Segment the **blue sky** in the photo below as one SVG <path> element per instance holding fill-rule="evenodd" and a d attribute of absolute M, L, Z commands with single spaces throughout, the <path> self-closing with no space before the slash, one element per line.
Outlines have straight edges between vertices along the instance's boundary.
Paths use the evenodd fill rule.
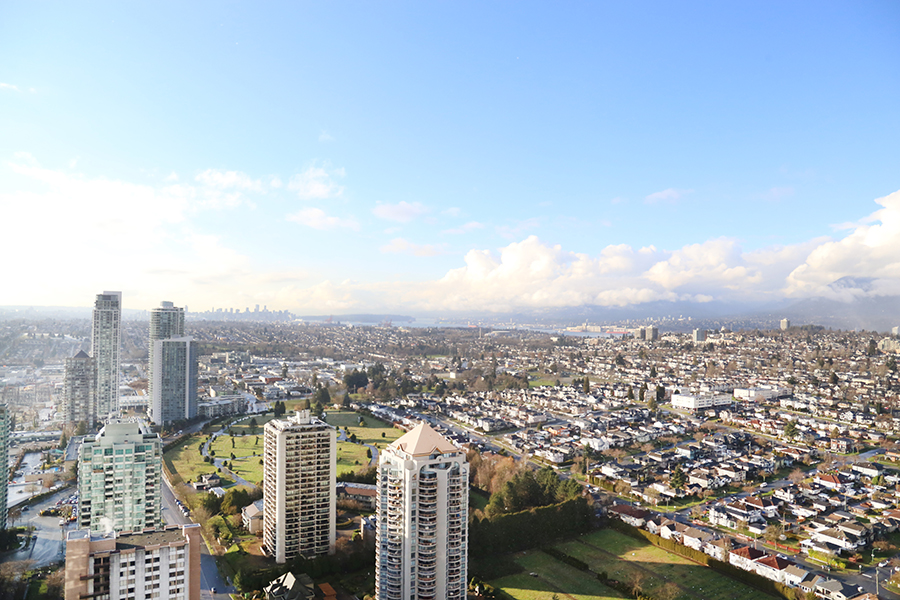
<path fill-rule="evenodd" d="M 900 281 L 900 110 L 900 5 L 894 2 L 624 3 L 243 3 L 47 3 L 0 5 L 0 205 L 7 232 L 0 242 L 14 286 L 2 286 L 0 304 L 87 305 L 102 289 L 122 290 L 128 307 L 148 308 L 164 298 L 194 309 L 260 304 L 299 312 L 492 310 L 586 304 L 622 305 L 651 300 L 771 299 L 822 294 L 828 282 L 845 275 L 875 276 L 886 294 Z"/>

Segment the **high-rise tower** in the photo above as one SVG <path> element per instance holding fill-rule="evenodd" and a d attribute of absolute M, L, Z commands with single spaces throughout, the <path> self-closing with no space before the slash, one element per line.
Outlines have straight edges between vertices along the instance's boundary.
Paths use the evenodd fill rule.
<path fill-rule="evenodd" d="M 74 357 L 66 359 L 64 387 L 64 409 L 65 421 L 67 425 L 76 425 L 80 422 L 84 422 L 89 432 L 94 429 L 97 413 L 96 408 L 97 376 L 96 361 L 82 350 L 77 353 Z"/>
<path fill-rule="evenodd" d="M 263 480 L 264 516 L 263 545 L 278 564 L 299 556 L 309 558 L 334 552 L 336 536 L 336 433 L 333 427 L 310 416 L 310 410 L 304 410 L 287 419 L 269 421 L 264 427 L 264 476 Z"/>
<path fill-rule="evenodd" d="M 78 467 L 79 511 L 78 520 L 79 528 L 97 531 L 139 531 L 161 527 L 162 444 L 158 434 L 154 434 L 139 423 L 113 421 L 104 426 L 93 440 L 86 439 L 80 448 Z"/>
<path fill-rule="evenodd" d="M 468 466 L 465 453 L 423 422 L 393 443 L 379 456 L 376 538 L 376 600 L 465 600 L 467 587 Z"/>
<path fill-rule="evenodd" d="M 159 425 L 192 418 L 197 415 L 197 362 L 196 347 L 191 337 L 184 335 L 184 310 L 179 307 L 174 307 L 173 303 L 164 301 L 161 306 L 151 310 L 149 348 L 150 378 L 149 376 L 150 416 L 152 421 Z"/>
<path fill-rule="evenodd" d="M 8 492 L 9 466 L 7 460 L 0 460 L 0 530 L 7 529 L 8 501 Z M 6 404 L 0 404 L 0 457 L 7 457 L 9 452 L 9 435 L 10 415 Z"/>
<path fill-rule="evenodd" d="M 107 291 L 97 295 L 93 312 L 92 327 L 91 357 L 96 361 L 97 380 L 96 419 L 104 419 L 118 410 L 120 363 L 119 358 L 121 339 L 121 292 L 112 292 Z"/>

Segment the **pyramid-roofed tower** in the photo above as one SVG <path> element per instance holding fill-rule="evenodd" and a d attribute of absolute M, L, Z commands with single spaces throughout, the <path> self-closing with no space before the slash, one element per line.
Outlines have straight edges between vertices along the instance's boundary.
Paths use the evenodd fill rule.
<path fill-rule="evenodd" d="M 467 583 L 468 465 L 465 452 L 423 422 L 391 444 L 380 454 L 377 478 L 376 565 L 376 600 L 465 600 Z"/>

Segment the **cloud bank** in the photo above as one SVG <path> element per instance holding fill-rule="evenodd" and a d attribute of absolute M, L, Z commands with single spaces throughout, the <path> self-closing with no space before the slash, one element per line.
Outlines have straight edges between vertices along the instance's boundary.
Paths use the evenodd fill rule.
<path fill-rule="evenodd" d="M 295 312 L 375 310 L 433 311 L 502 311 L 587 305 L 622 306 L 653 301 L 742 301 L 821 296 L 846 301 L 862 296 L 900 294 L 900 191 L 876 200 L 876 209 L 831 233 L 796 244 L 745 250 L 738 238 L 724 237 L 702 240 L 673 249 L 610 244 L 583 253 L 527 234 L 531 219 L 495 231 L 498 236 L 519 234 L 500 248 L 470 247 L 454 259 L 450 242 L 428 243 L 429 208 L 417 203 L 377 204 L 355 216 L 344 210 L 343 200 L 296 209 L 297 197 L 323 200 L 340 196 L 344 189 L 335 183 L 344 170 L 312 166 L 282 182 L 278 176 L 253 177 L 240 171 L 208 169 L 184 179 L 173 173 L 154 184 L 139 184 L 45 168 L 28 154 L 18 153 L 4 165 L 17 184 L 0 188 L 0 201 L 8 227 L 0 240 L 0 251 L 10 258 L 5 269 L 7 280 L 17 284 L 0 289 L 0 304 L 78 304 L 88 302 L 99 289 L 123 289 L 133 306 L 151 307 L 164 297 L 200 308 L 258 303 Z M 211 219 L 239 220 L 278 200 L 290 209 L 261 216 L 291 222 L 291 240 L 306 253 L 280 252 L 281 256 L 253 256 L 246 241 L 204 226 Z M 416 243 L 375 230 L 378 218 L 400 223 L 425 220 Z M 459 235 L 476 231 L 489 234 L 491 224 L 471 221 L 453 229 L 435 227 L 432 234 Z M 363 265 L 350 276 L 368 277 L 368 266 L 376 264 L 391 276 L 348 281 L 349 267 Z M 831 286 L 833 282 L 846 276 L 874 278 L 864 286 Z M 341 254 L 347 234 L 365 249 Z M 327 231 L 325 246 L 305 239 Z M 402 266 L 415 263 L 424 275 L 414 276 Z M 333 261 L 328 269 L 315 262 L 326 253 Z M 242 238 L 270 234 L 248 228 Z"/>

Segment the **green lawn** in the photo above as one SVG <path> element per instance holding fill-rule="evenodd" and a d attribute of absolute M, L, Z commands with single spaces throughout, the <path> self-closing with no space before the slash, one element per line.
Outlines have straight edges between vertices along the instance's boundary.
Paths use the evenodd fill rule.
<path fill-rule="evenodd" d="M 337 475 L 361 469 L 368 465 L 371 459 L 366 456 L 367 447 L 360 444 L 356 444 L 349 442 L 338 442 L 337 447 Z"/>
<path fill-rule="evenodd" d="M 275 418 L 274 413 L 268 413 L 266 414 L 259 414 L 247 416 L 245 419 L 231 426 L 230 430 L 233 434 L 238 435 L 257 434 L 261 436 L 263 431 L 264 425 L 269 421 Z M 249 424 L 252 419 L 256 419 L 257 425 L 255 431 L 251 431 L 251 428 Z"/>
<path fill-rule="evenodd" d="M 622 594 L 604 585 L 589 575 L 555 559 L 538 549 L 517 554 L 514 561 L 524 569 L 522 573 L 506 576 L 490 583 L 499 588 L 517 600 L 551 600 L 554 594 L 565 594 L 577 600 L 609 600 L 625 598 Z M 534 572 L 535 576 L 529 575 Z"/>
<path fill-rule="evenodd" d="M 360 414 L 350 411 L 327 411 L 327 422 L 337 427 L 348 429 L 348 435 L 355 434 L 359 442 L 377 445 L 378 448 L 383 448 L 404 434 L 403 431 L 391 425 L 368 415 L 362 415 L 366 426 L 361 428 L 358 424 Z"/>
<path fill-rule="evenodd" d="M 709 568 L 691 561 L 674 553 L 670 553 L 647 542 L 635 539 L 615 530 L 608 529 L 591 533 L 574 540 L 561 543 L 554 547 L 583 561 L 595 572 L 606 571 L 610 578 L 628 582 L 636 571 L 642 572 L 646 578 L 644 589 L 651 593 L 668 582 L 673 582 L 681 587 L 682 593 L 678 600 L 750 600 L 770 597 L 742 583 L 726 577 Z"/>
<path fill-rule="evenodd" d="M 170 471 L 176 472 L 181 476 L 185 483 L 189 481 L 196 481 L 199 475 L 211 472 L 214 468 L 209 464 L 204 462 L 199 448 L 206 439 L 206 435 L 196 435 L 191 437 L 183 443 L 164 454 L 164 459 Z"/>
<path fill-rule="evenodd" d="M 259 463 L 263 456 L 264 440 L 262 433 L 258 435 L 229 436 L 224 434 L 217 437 L 214 441 L 211 449 L 215 451 L 215 456 L 229 461 L 231 470 L 244 479 L 254 484 L 260 482 L 263 477 L 263 466 Z M 232 462 L 230 456 L 233 452 L 236 457 Z"/>

